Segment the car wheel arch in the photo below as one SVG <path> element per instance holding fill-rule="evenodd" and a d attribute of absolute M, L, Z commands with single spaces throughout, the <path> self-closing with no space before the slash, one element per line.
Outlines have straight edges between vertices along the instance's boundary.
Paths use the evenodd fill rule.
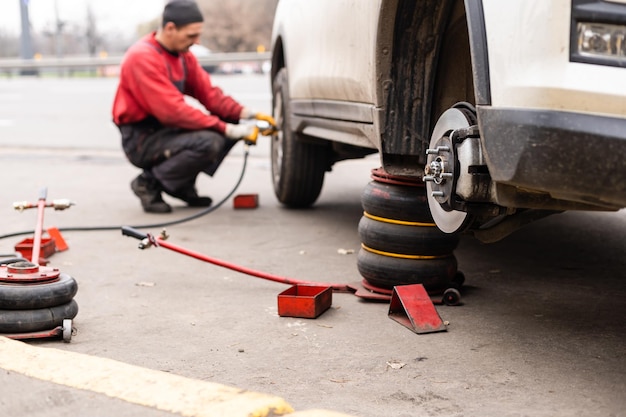
<path fill-rule="evenodd" d="M 381 9 L 380 25 L 390 20 L 389 15 L 395 15 L 392 29 L 378 28 L 378 36 L 384 40 L 391 30 L 393 53 L 386 53 L 381 47 L 377 54 L 377 72 L 384 85 L 380 85 L 380 106 L 384 108 L 381 125 L 381 149 L 383 166 L 392 174 L 407 174 L 421 176 L 425 150 L 429 142 L 431 129 L 440 114 L 453 104 L 460 101 L 476 103 L 479 96 L 486 100 L 489 96 L 488 74 L 477 73 L 475 68 L 488 68 L 482 8 L 461 0 L 450 0 L 442 2 L 417 2 L 391 1 L 383 2 Z M 446 87 L 451 77 L 449 70 L 446 76 L 444 66 L 449 65 L 450 45 L 456 42 L 463 43 L 452 48 L 464 54 L 463 73 L 469 80 L 464 87 L 466 91 L 458 92 L 442 91 L 442 86 Z M 420 38 L 417 42 L 405 33 L 417 33 Z M 472 42 L 485 42 L 475 48 Z M 424 25 L 431 29 L 418 29 Z"/>

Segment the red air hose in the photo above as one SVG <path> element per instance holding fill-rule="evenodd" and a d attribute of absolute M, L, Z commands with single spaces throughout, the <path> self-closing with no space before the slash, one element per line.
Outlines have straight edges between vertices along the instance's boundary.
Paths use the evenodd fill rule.
<path fill-rule="evenodd" d="M 301 280 L 283 277 L 258 271 L 214 258 L 208 256 L 179 246 L 171 243 L 160 237 L 155 238 L 154 236 L 139 231 L 129 226 L 124 226 L 122 229 L 122 235 L 133 237 L 142 241 L 139 246 L 141 250 L 153 246 L 160 246 L 185 255 L 219 266 L 245 274 L 272 281 L 292 285 L 309 285 L 324 286 L 332 288 L 336 292 L 354 292 L 351 288 L 344 284 L 332 284 Z"/>

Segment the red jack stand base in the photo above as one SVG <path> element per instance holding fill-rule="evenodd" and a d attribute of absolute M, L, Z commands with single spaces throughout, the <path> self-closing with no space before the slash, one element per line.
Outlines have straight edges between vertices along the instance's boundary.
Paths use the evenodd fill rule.
<path fill-rule="evenodd" d="M 393 320 L 403 325 L 418 334 L 447 331 L 446 326 L 441 319 L 430 297 L 422 284 L 413 284 L 394 287 L 391 298 L 388 316 Z"/>
<path fill-rule="evenodd" d="M 0 335 L 10 339 L 19 340 L 48 339 L 49 338 L 61 338 L 66 343 L 70 342 L 73 334 L 72 319 L 64 319 L 62 325 L 49 330 L 34 332 L 23 333 L 3 334 Z"/>

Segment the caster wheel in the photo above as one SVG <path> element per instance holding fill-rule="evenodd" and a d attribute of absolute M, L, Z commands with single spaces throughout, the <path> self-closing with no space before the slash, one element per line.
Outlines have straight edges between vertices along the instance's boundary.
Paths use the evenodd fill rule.
<path fill-rule="evenodd" d="M 453 288 L 449 288 L 444 291 L 442 300 L 445 305 L 451 306 L 455 306 L 460 304 L 461 295 L 459 291 L 457 289 Z"/>
<path fill-rule="evenodd" d="M 64 342 L 68 343 L 71 341 L 72 333 L 72 320 L 70 319 L 65 319 L 64 318 L 62 327 L 63 329 L 62 337 Z"/>

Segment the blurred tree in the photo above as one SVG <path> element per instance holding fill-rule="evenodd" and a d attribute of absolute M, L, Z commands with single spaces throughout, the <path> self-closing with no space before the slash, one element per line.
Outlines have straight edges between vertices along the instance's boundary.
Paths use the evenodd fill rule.
<path fill-rule="evenodd" d="M 197 0 L 205 18 L 205 22 L 201 45 L 217 52 L 249 52 L 269 48 L 273 19 L 278 0 Z M 135 36 L 123 36 L 118 33 L 106 33 L 97 30 L 97 19 L 88 4 L 85 22 L 62 27 L 57 26 L 45 28 L 33 34 L 36 52 L 45 56 L 87 54 L 93 55 L 105 49 L 109 54 L 123 53 L 136 39 L 160 27 L 161 16 L 156 16 L 137 26 Z M 19 37 L 11 36 L 3 32 L 0 27 L 0 57 L 17 57 L 19 52 Z"/>
<path fill-rule="evenodd" d="M 139 37 L 140 37 L 149 33 L 157 30 L 159 27 L 161 23 L 161 16 L 159 16 L 154 18 L 139 25 L 138 26 L 136 31 L 138 36 Z"/>
<path fill-rule="evenodd" d="M 5 31 L 0 29 L 0 57 L 19 57 L 19 37 L 14 35 L 8 35 Z"/>
<path fill-rule="evenodd" d="M 87 8 L 86 24 L 87 26 L 85 32 L 86 41 L 87 45 L 87 49 L 90 56 L 95 56 L 99 52 L 98 49 L 101 45 L 101 40 L 97 28 L 97 22 L 90 3 L 88 3 Z"/>
<path fill-rule="evenodd" d="M 267 49 L 270 41 L 273 19 L 278 0 L 197 0 L 205 18 L 205 22 L 201 44 L 214 51 L 225 52 L 244 52 L 257 51 L 260 45 Z M 159 16 L 138 26 L 137 33 L 141 36 L 157 29 L 161 22 L 161 17 Z"/>
<path fill-rule="evenodd" d="M 197 0 L 205 18 L 205 22 L 203 34 L 201 41 L 202 45 L 214 51 L 225 52 L 245 52 L 256 51 L 260 44 L 269 49 L 273 19 L 278 0 Z"/>

